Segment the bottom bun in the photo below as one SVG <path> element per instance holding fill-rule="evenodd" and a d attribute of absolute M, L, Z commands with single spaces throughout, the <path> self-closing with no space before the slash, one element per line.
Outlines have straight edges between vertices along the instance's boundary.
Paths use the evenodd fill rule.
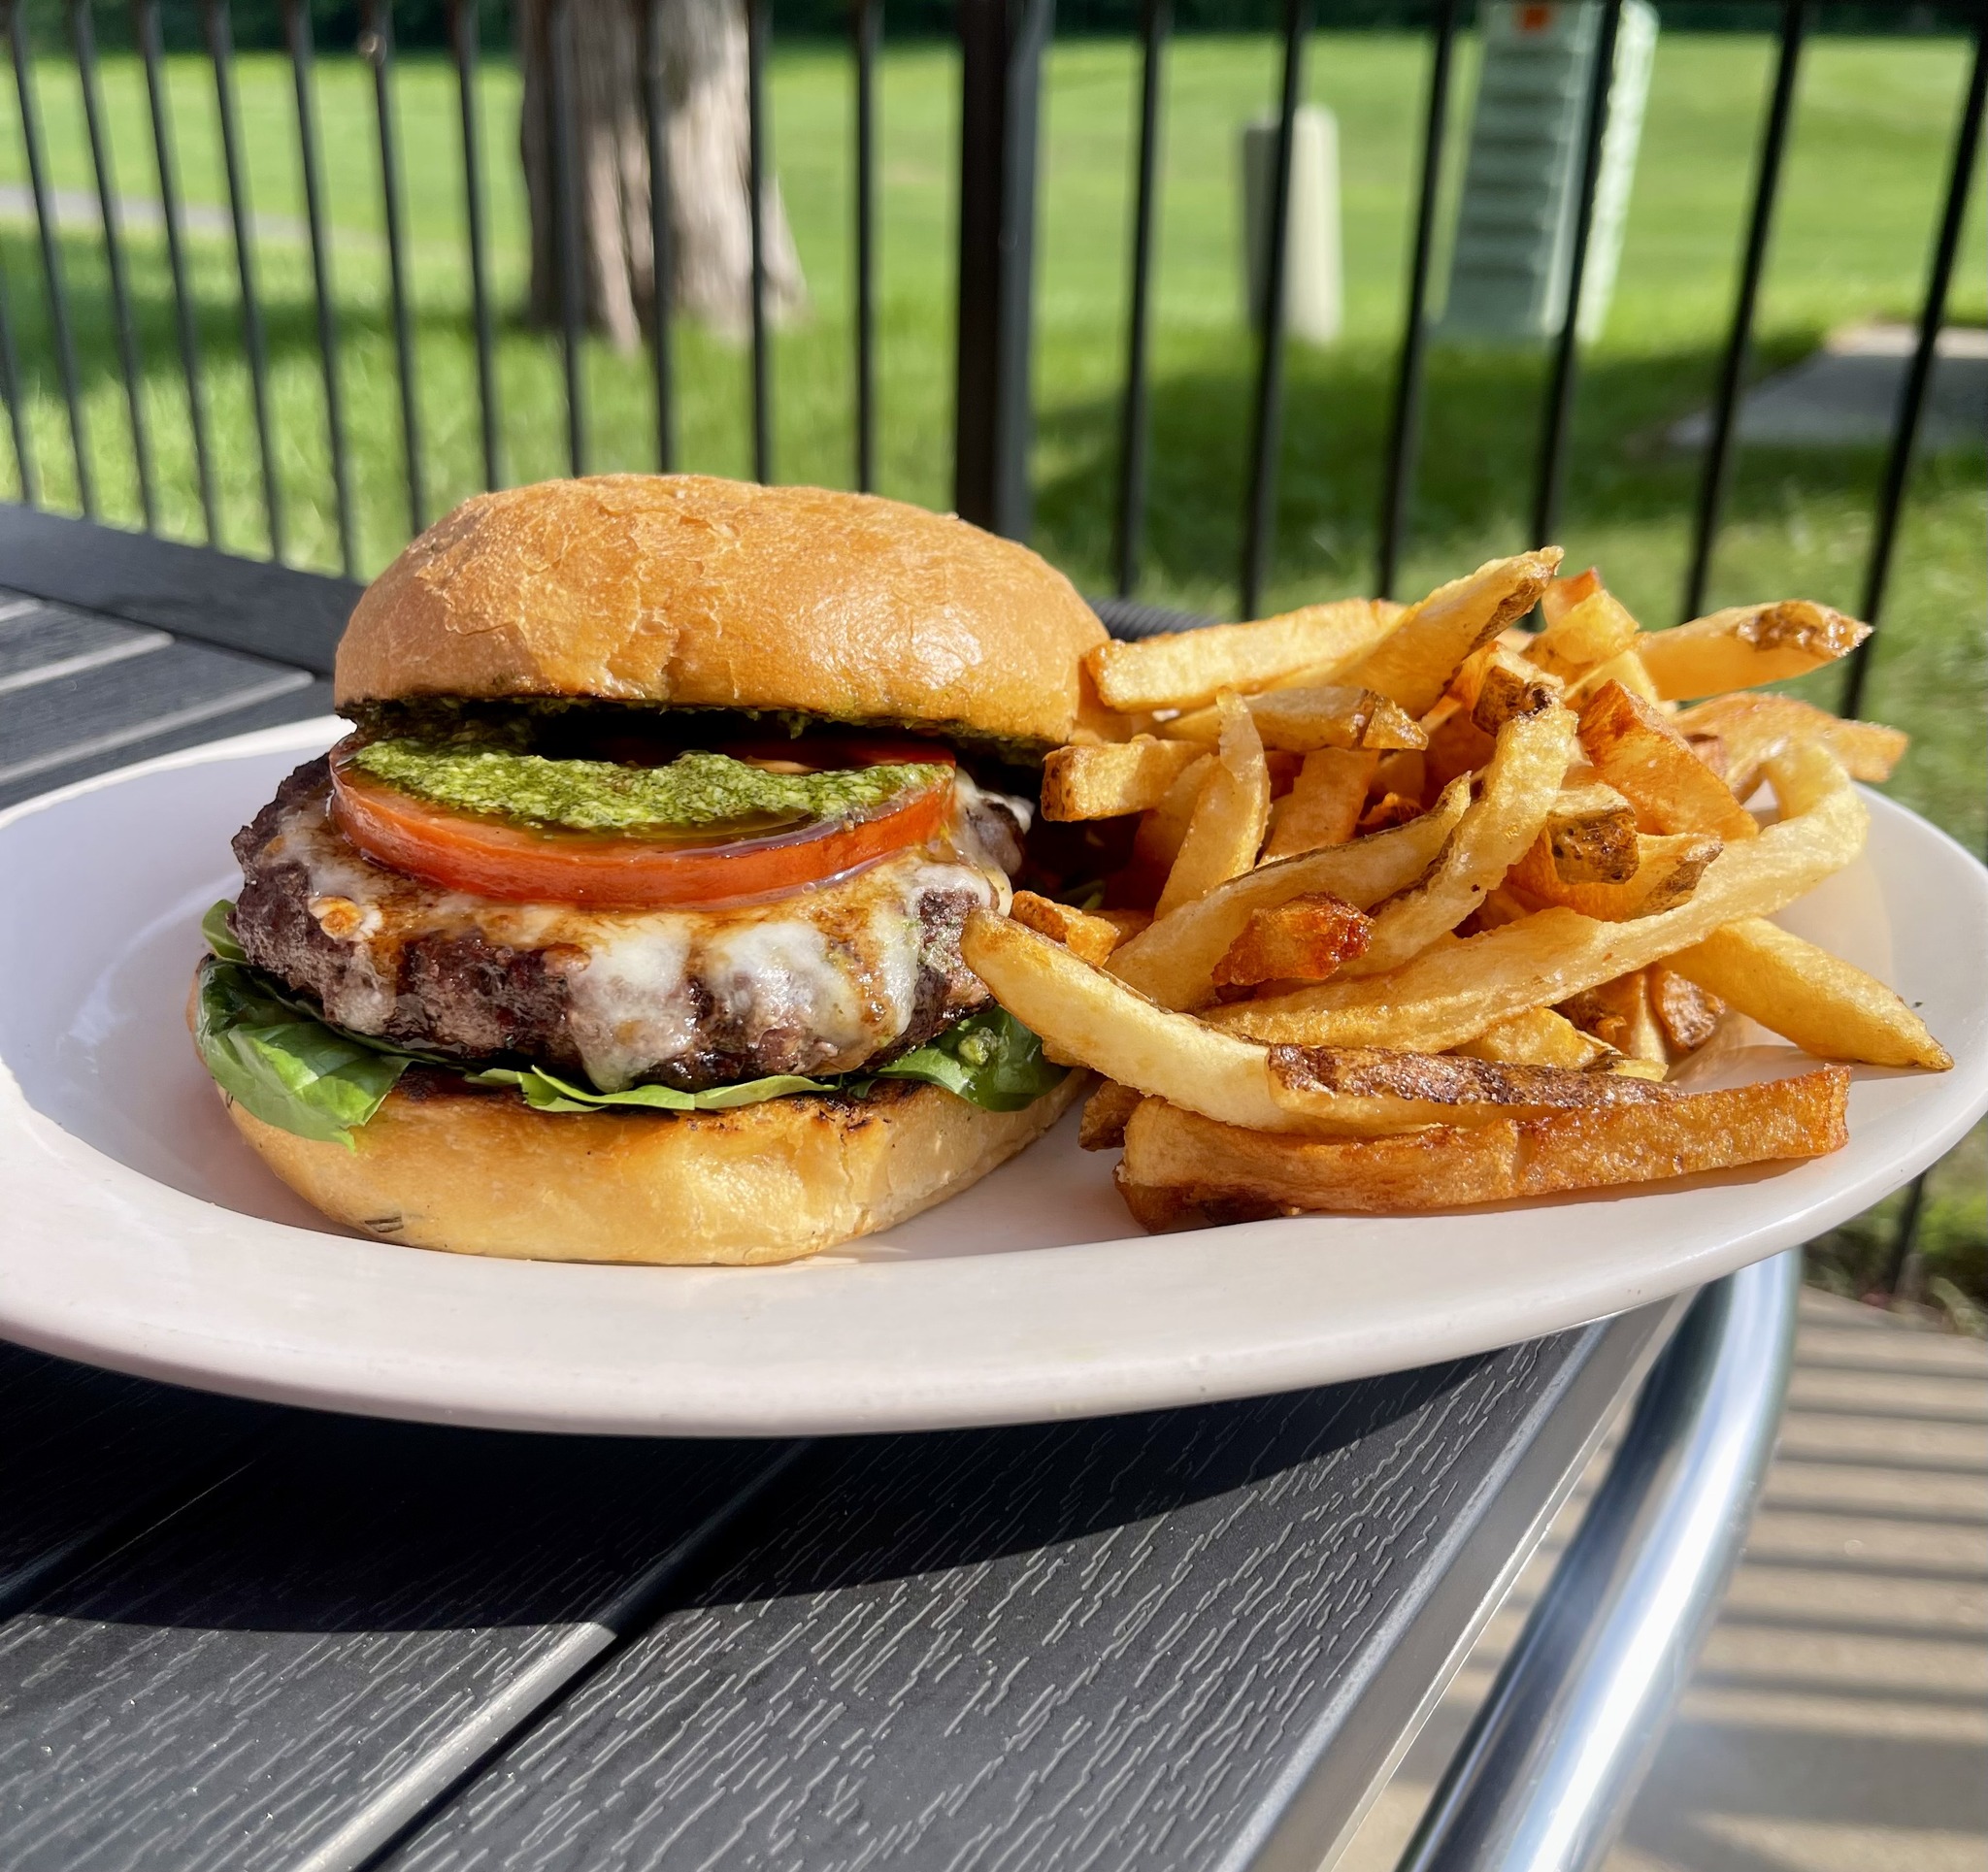
<path fill-rule="evenodd" d="M 902 1221 L 969 1187 L 1045 1131 L 1073 1102 L 1086 1075 L 1077 1072 L 1021 1112 L 990 1113 L 938 1087 L 901 1080 L 879 1080 L 867 1097 L 795 1095 L 723 1112 L 536 1112 L 514 1094 L 479 1091 L 448 1075 L 416 1072 L 402 1081 L 347 1147 L 281 1132 L 224 1100 L 236 1127 L 283 1181 L 328 1216 L 386 1240 L 447 1251 L 505 1258 L 671 1264 L 755 1264 L 792 1261 Z"/>

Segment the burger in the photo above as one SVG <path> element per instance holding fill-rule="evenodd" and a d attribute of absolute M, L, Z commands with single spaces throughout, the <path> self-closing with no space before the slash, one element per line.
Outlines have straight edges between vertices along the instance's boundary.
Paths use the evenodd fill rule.
<path fill-rule="evenodd" d="M 778 1262 L 887 1227 L 969 1186 L 1050 1126 L 1077 1090 L 961 962 L 960 930 L 976 907 L 1005 908 L 1032 855 L 1033 803 L 1043 753 L 1085 731 L 1080 659 L 1104 632 L 1069 582 L 1028 550 L 947 517 L 878 498 L 693 476 L 601 476 L 473 498 L 412 543 L 360 598 L 336 654 L 335 702 L 351 734 L 293 772 L 234 841 L 243 886 L 210 913 L 188 1021 L 236 1128 L 281 1178 L 332 1219 L 394 1242 L 491 1256 L 676 1264 Z"/>

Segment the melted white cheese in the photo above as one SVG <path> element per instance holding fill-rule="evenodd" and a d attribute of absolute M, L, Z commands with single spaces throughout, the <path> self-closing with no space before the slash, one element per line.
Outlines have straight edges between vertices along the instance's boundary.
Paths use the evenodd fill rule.
<path fill-rule="evenodd" d="M 960 773 L 951 822 L 930 845 L 761 903 L 712 910 L 593 911 L 559 904 L 500 903 L 435 887 L 370 863 L 345 839 L 318 795 L 292 807 L 280 823 L 280 853 L 304 865 L 314 901 L 340 906 L 317 919 L 327 935 L 353 947 L 372 986 L 337 1009 L 340 1019 L 363 1032 L 383 1032 L 394 1002 L 372 952 L 381 940 L 396 946 L 428 934 L 480 935 L 495 948 L 543 949 L 567 978 L 571 1033 L 592 1081 L 605 1090 L 619 1090 L 680 1055 L 697 1037 L 701 1001 L 721 1008 L 749 1044 L 780 1032 L 805 1036 L 812 1058 L 805 1070 L 850 1070 L 906 1033 L 913 1014 L 921 965 L 954 960 L 927 956 L 918 904 L 930 893 L 966 892 L 982 905 L 1005 909 L 1012 897 L 1008 872 L 1020 862 L 1019 842 L 995 803 L 1027 827 L 1029 803 L 984 792 Z"/>

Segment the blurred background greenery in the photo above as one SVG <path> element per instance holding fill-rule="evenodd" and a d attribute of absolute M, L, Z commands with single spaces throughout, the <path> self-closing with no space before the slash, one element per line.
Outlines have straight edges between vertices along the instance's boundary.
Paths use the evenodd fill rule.
<path fill-rule="evenodd" d="M 1728 317 L 1773 48 L 1766 35 L 1668 30 L 1660 42 L 1615 301 L 1604 337 L 1583 357 L 1561 541 L 1654 627 L 1677 621 L 1700 459 L 1666 443 L 1671 424 L 1707 402 Z M 1273 104 L 1278 50 L 1257 32 L 1181 37 L 1169 57 L 1152 372 L 1153 475 L 1143 598 L 1217 615 L 1233 614 L 1253 350 L 1244 321 L 1239 230 L 1239 127 Z M 1312 35 L 1305 89 L 1339 114 L 1345 274 L 1345 335 L 1331 347 L 1292 346 L 1272 608 L 1372 588 L 1381 450 L 1402 315 L 1428 43 L 1413 32 L 1369 30 Z M 1916 316 L 1967 66 L 1966 43 L 1937 36 L 1817 39 L 1808 48 L 1757 330 L 1756 376 L 1798 360 L 1844 324 Z M 1107 590 L 1127 293 L 1138 51 L 1126 36 L 1060 39 L 1046 62 L 1036 369 L 1038 544 L 1086 590 Z M 1988 828 L 1987 453 L 1979 440 L 1921 459 L 1911 484 L 1866 706 L 1914 736 L 1892 791 L 1978 852 Z M 958 60 L 944 38 L 892 39 L 880 67 L 879 490 L 936 508 L 949 504 Z M 852 77 L 840 43 L 778 41 L 771 73 L 771 143 L 813 304 L 775 344 L 776 474 L 845 486 L 852 476 Z M 381 566 L 409 536 L 370 72 L 333 9 L 325 14 L 318 97 L 362 574 Z M 291 561 L 330 571 L 339 561 L 288 66 L 248 50 L 237 67 Z M 1545 359 L 1539 350 L 1434 346 L 1405 598 L 1524 540 Z M 414 49 L 397 66 L 429 514 L 482 485 L 453 68 Z M 1795 593 L 1856 608 L 1882 458 L 1877 446 L 1740 451 L 1713 573 L 1712 604 Z M 176 53 L 168 68 L 226 548 L 268 551 L 209 66 Z M 488 182 L 505 477 L 515 482 L 565 472 L 559 352 L 522 320 L 527 246 L 517 144 L 518 80 L 496 37 L 478 92 Z M 76 75 L 41 25 L 33 76 L 60 213 L 93 464 L 106 518 L 136 526 L 139 511 Z M 0 111 L 0 250 L 22 359 L 24 411 L 45 503 L 74 511 L 75 487 L 12 95 Z M 166 534 L 203 538 L 162 233 L 139 207 L 125 228 Z M 1937 1174 L 1922 1224 L 1920 1289 L 1956 1314 L 1988 1301 L 1988 1140 L 1978 1132 Z M 739 345 L 684 325 L 676 334 L 679 466 L 743 475 L 749 459 L 746 356 Z M 654 466 L 648 364 L 590 343 L 585 361 L 592 469 Z M 158 197 L 140 71 L 105 18 L 102 81 L 119 190 L 136 205 Z M 1821 1247 L 1818 1273 L 1848 1292 L 1882 1275 L 1896 1199 Z M 1949 318 L 1988 320 L 1988 259 L 1977 189 Z M 1460 171 L 1476 50 L 1467 35 L 1460 49 L 1451 168 Z M 12 454 L 0 468 L 0 496 L 17 497 Z"/>

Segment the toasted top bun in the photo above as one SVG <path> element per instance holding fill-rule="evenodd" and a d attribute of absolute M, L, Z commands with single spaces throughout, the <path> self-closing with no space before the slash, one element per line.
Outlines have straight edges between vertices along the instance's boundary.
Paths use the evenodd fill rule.
<path fill-rule="evenodd" d="M 1043 744 L 1066 741 L 1084 711 L 1079 658 L 1106 634 L 1069 581 L 1030 550 L 955 519 L 878 497 L 793 486 L 762 486 L 699 476 L 613 475 L 527 486 L 473 498 L 413 542 L 360 598 L 336 655 L 337 706 L 432 696 L 594 698 L 670 706 L 794 710 L 844 721 L 923 724 L 984 739 Z"/>

